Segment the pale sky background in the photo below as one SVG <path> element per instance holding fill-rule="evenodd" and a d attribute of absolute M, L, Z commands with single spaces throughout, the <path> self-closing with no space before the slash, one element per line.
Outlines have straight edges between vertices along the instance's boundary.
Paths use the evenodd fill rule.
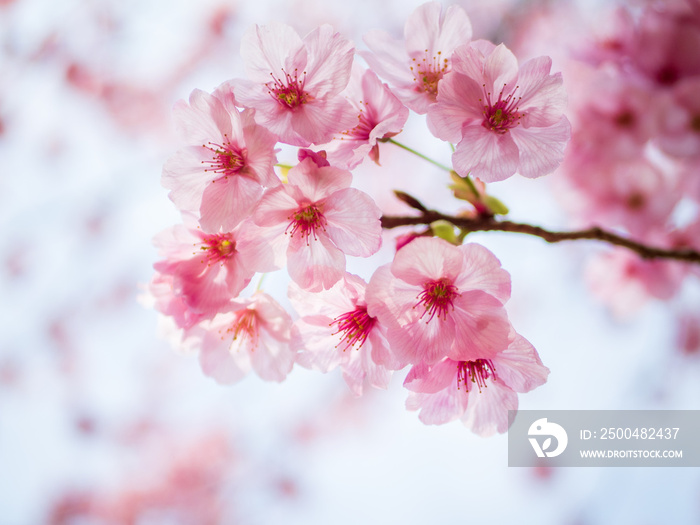
<path fill-rule="evenodd" d="M 361 34 L 378 27 L 400 36 L 405 18 L 420 2 L 263 1 L 251 2 L 0 0 L 0 298 L 0 525 L 47 524 L 59 501 L 97 500 L 102 507 L 119 507 L 158 487 L 173 487 L 172 462 L 209 465 L 210 481 L 192 481 L 201 500 L 212 496 L 222 507 L 223 523 L 352 524 L 362 523 L 683 524 L 700 523 L 700 473 L 698 469 L 638 468 L 532 470 L 507 468 L 507 435 L 479 439 L 458 422 L 438 427 L 426 426 L 404 408 L 403 372 L 397 372 L 388 391 L 373 391 L 360 400 L 351 397 L 338 371 L 323 376 L 297 367 L 283 384 L 269 384 L 252 375 L 236 386 L 222 387 L 202 374 L 195 357 L 176 354 L 158 335 L 156 314 L 136 302 L 141 287 L 150 279 L 157 256 L 150 243 L 153 236 L 179 219 L 160 182 L 161 164 L 180 146 L 169 115 L 173 103 L 196 88 L 208 90 L 244 72 L 238 53 L 242 32 L 252 23 L 286 22 L 302 33 L 328 21 L 363 48 Z M 551 373 L 548 384 L 519 398 L 521 409 L 700 409 L 700 362 L 677 351 L 673 305 L 652 302 L 630 319 L 617 320 L 589 294 L 582 272 L 587 258 L 602 247 L 589 242 L 549 246 L 538 239 L 498 233 L 469 235 L 493 251 L 513 277 L 513 297 L 507 307 L 515 328 L 534 344 Z M 454 212 L 445 173 L 388 145 L 382 145 L 382 169 L 365 163 L 355 174 L 355 186 L 370 192 L 381 206 L 391 206 L 391 188 L 412 192 L 431 207 Z M 512 219 L 564 229 L 568 222 L 551 191 L 548 178 L 529 181 L 515 177 L 492 188 L 510 206 Z M 516 13 L 510 0 L 462 2 L 472 18 L 476 36 L 487 37 Z M 400 140 L 448 164 L 449 147 L 427 134 L 422 117 L 413 116 Z M 391 260 L 392 244 L 388 236 L 383 250 L 368 261 L 354 261 L 349 269 L 368 279 L 374 267 Z M 287 279 L 284 269 L 266 278 L 265 289 L 284 304 Z M 142 516 L 139 524 L 200 523 L 176 520 L 163 510 Z M 542 35 L 544 42 L 530 42 L 533 49 L 546 48 L 552 35 Z M 697 300 L 697 288 L 684 291 L 685 301 Z M 53 521 L 57 523 L 122 523 L 118 521 Z M 279 161 L 294 160 L 285 149 Z"/>

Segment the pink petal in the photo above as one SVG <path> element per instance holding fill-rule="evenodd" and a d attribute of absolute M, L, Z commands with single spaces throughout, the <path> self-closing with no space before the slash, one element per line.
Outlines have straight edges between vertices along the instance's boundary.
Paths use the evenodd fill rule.
<path fill-rule="evenodd" d="M 550 173 L 558 167 L 563 160 L 565 148 L 570 137 L 570 124 L 566 117 L 562 116 L 558 123 L 546 128 L 527 128 L 517 127 L 512 129 L 510 134 L 519 152 L 519 174 L 529 178 L 536 178 Z"/>
<path fill-rule="evenodd" d="M 334 318 L 340 315 L 354 310 L 359 299 L 364 296 L 365 283 L 359 277 L 346 273 L 345 277 L 328 290 L 315 293 L 303 289 L 294 283 L 290 283 L 288 290 L 288 296 L 295 310 L 304 316 L 324 316 L 328 318 Z"/>
<path fill-rule="evenodd" d="M 322 144 L 330 141 L 334 135 L 350 128 L 355 125 L 356 115 L 352 107 L 344 98 L 338 97 L 326 100 L 311 101 L 298 108 L 292 115 L 290 122 L 294 132 L 307 141 L 307 144 L 298 144 L 294 142 L 287 142 L 296 145 Z"/>
<path fill-rule="evenodd" d="M 371 30 L 363 36 L 363 40 L 372 53 L 361 51 L 359 53 L 368 64 L 373 71 L 386 80 L 395 85 L 409 85 L 413 83 L 413 76 L 407 64 L 406 50 L 403 42 L 392 37 L 384 31 L 378 30 Z"/>
<path fill-rule="evenodd" d="M 235 358 L 231 353 L 227 351 L 226 346 L 221 344 L 221 341 L 206 341 L 202 343 L 199 359 L 200 365 L 204 374 L 215 379 L 217 383 L 225 385 L 235 383 L 241 380 L 247 373 L 250 367 L 250 364 L 247 358 Z"/>
<path fill-rule="evenodd" d="M 448 388 L 434 394 L 409 393 L 406 403 L 407 410 L 420 410 L 419 415 L 419 420 L 425 424 L 444 424 L 459 418 L 465 411 L 467 397 L 463 391 L 455 389 Z"/>
<path fill-rule="evenodd" d="M 398 278 L 415 286 L 422 287 L 425 283 L 445 278 L 454 281 L 462 271 L 464 266 L 464 256 L 459 248 L 441 239 L 433 237 L 419 237 L 398 251 L 391 266 L 392 273 Z"/>
<path fill-rule="evenodd" d="M 175 124 L 178 131 L 190 144 L 198 144 L 220 140 L 224 134 L 231 134 L 231 126 L 230 115 L 218 99 L 201 90 L 196 89 L 190 94 L 189 105 L 183 100 L 176 102 L 173 109 Z"/>
<path fill-rule="evenodd" d="M 236 79 L 231 82 L 236 92 L 237 101 L 244 107 L 255 109 L 255 122 L 269 131 L 282 142 L 297 146 L 309 146 L 311 142 L 297 133 L 292 126 L 292 120 L 295 114 L 284 106 L 278 103 L 270 94 L 267 87 L 263 84 L 257 84 L 246 80 Z"/>
<path fill-rule="evenodd" d="M 282 340 L 272 337 L 265 327 L 261 327 L 259 335 L 259 345 L 250 352 L 250 358 L 253 369 L 262 380 L 280 382 L 284 380 L 292 369 L 294 362 L 294 353 L 291 352 L 288 346 L 288 341 Z"/>
<path fill-rule="evenodd" d="M 460 142 L 462 136 L 462 131 L 465 124 L 480 124 L 483 120 L 483 103 L 479 101 L 484 97 L 483 88 L 473 79 L 454 71 L 447 74 L 440 82 L 440 88 L 436 104 L 432 105 L 428 111 L 427 123 L 432 134 L 438 138 L 454 143 Z"/>
<path fill-rule="evenodd" d="M 428 2 L 418 7 L 408 18 L 405 26 L 404 33 L 406 44 L 406 49 L 411 55 L 415 52 L 422 54 L 426 48 L 431 56 L 440 50 L 442 58 L 449 59 L 455 47 L 470 40 L 472 33 L 471 23 L 466 13 L 461 7 L 454 5 L 449 6 L 443 15 L 441 3 L 436 2 Z"/>
<path fill-rule="evenodd" d="M 296 236 L 291 239 L 287 254 L 289 275 L 300 287 L 313 291 L 319 291 L 330 288 L 345 275 L 345 257 L 342 251 L 335 247 L 325 235 L 318 235 L 317 239 L 313 235 L 303 238 Z"/>
<path fill-rule="evenodd" d="M 280 185 L 265 193 L 255 210 L 253 217 L 255 223 L 260 226 L 275 226 L 283 224 L 286 226 L 291 220 L 294 212 L 299 208 L 299 204 L 293 197 L 289 189 L 288 185 Z"/>
<path fill-rule="evenodd" d="M 467 125 L 463 130 L 462 139 L 458 145 L 452 158 L 454 168 L 462 176 L 470 175 L 479 178 L 485 182 L 493 182 L 503 180 L 513 175 L 518 167 L 519 152 L 512 136 L 518 128 L 504 134 L 499 134 L 488 130 L 480 125 Z"/>
<path fill-rule="evenodd" d="M 164 163 L 161 182 L 166 189 L 170 190 L 169 197 L 180 211 L 198 212 L 201 204 L 204 187 L 219 175 L 204 173 L 203 162 L 212 161 L 211 151 L 201 146 L 188 146 L 179 150 Z"/>
<path fill-rule="evenodd" d="M 354 188 L 347 188 L 335 192 L 323 201 L 323 214 L 327 221 L 326 232 L 335 245 L 348 255 L 363 257 L 367 257 L 377 252 L 381 246 L 382 232 L 380 220 L 381 212 L 370 196 Z"/>
<path fill-rule="evenodd" d="M 220 266 L 209 268 L 207 262 L 201 261 L 197 257 L 180 263 L 175 283 L 176 289 L 180 289 L 185 301 L 190 308 L 202 313 L 215 312 L 227 303 L 241 291 L 253 275 L 244 275 L 237 267 L 233 267 L 234 272 L 230 276 L 231 269 Z"/>
<path fill-rule="evenodd" d="M 457 363 L 449 359 L 444 359 L 432 365 L 428 365 L 423 363 L 415 365 L 411 368 L 404 382 L 404 387 L 414 392 L 433 394 L 449 387 L 454 381 L 458 371 Z"/>
<path fill-rule="evenodd" d="M 495 366 L 497 378 L 514 391 L 522 393 L 527 392 L 545 383 L 550 372 L 548 368 L 543 365 L 534 347 L 521 335 L 516 334 L 515 339 L 506 350 L 494 357 L 493 361 Z"/>
<path fill-rule="evenodd" d="M 393 325 L 387 325 L 387 338 L 396 357 L 402 363 L 416 364 L 421 362 L 432 364 L 447 356 L 457 336 L 454 319 L 450 317 L 443 319 L 436 316 L 429 321 L 420 318 L 420 306 L 412 311 L 412 321 L 399 326 Z"/>
<path fill-rule="evenodd" d="M 201 216 L 200 223 L 203 231 L 210 233 L 217 233 L 220 229 L 227 232 L 232 230 L 243 220 L 250 216 L 262 196 L 263 188 L 258 182 L 244 176 L 234 175 L 234 176 L 221 178 L 208 184 L 203 193 L 200 211 Z"/>
<path fill-rule="evenodd" d="M 524 113 L 523 122 L 526 127 L 546 127 L 556 124 L 561 118 L 566 105 L 566 93 L 563 87 L 563 82 L 561 72 L 550 76 L 551 58 L 547 57 L 540 57 L 528 61 L 520 68 L 518 79 L 518 88 L 514 93 L 521 98 L 519 102 L 519 112 Z"/>
<path fill-rule="evenodd" d="M 338 338 L 331 336 L 329 325 L 332 319 L 326 316 L 307 316 L 296 321 L 292 337 L 291 346 L 294 351 L 298 352 L 297 362 L 306 368 L 326 373 L 338 367 L 345 359 L 343 351 L 337 348 Z"/>
<path fill-rule="evenodd" d="M 484 41 L 476 41 L 469 44 L 462 45 L 456 48 L 452 56 L 453 71 L 474 81 L 481 87 L 485 83 L 484 74 L 484 67 L 485 57 L 491 54 L 496 47 L 492 45 L 489 49 L 485 49 L 478 44 Z"/>
<path fill-rule="evenodd" d="M 487 437 L 497 433 L 505 433 L 508 429 L 509 421 L 508 410 L 517 410 L 518 404 L 517 394 L 499 381 L 490 382 L 481 392 L 472 390 L 469 394 L 468 406 L 462 418 L 463 423 L 475 433 L 483 437 Z"/>
<path fill-rule="evenodd" d="M 249 219 L 241 224 L 236 235 L 237 251 L 237 256 L 242 266 L 252 273 L 257 272 L 268 272 L 276 270 L 284 266 L 286 259 L 286 252 L 289 240 L 283 235 L 281 227 L 275 228 L 262 228 L 252 224 Z"/>
<path fill-rule="evenodd" d="M 492 96 L 496 98 L 495 94 L 508 85 L 513 85 L 518 76 L 518 64 L 515 55 L 503 44 L 499 44 L 486 58 L 484 65 L 484 77 L 487 89 L 493 87 Z"/>
<path fill-rule="evenodd" d="M 328 24 L 324 24 L 313 31 L 303 39 L 308 52 L 308 62 L 306 66 L 306 76 L 305 89 L 318 98 L 337 95 L 347 86 L 350 76 L 354 55 L 354 47 L 351 41 L 343 37 Z"/>
<path fill-rule="evenodd" d="M 270 72 L 277 78 L 284 78 L 284 71 L 292 75 L 296 67 L 300 72 L 306 67 L 307 53 L 304 44 L 294 29 L 286 25 L 274 22 L 269 25 L 261 27 L 256 25 L 248 29 L 243 36 L 241 43 L 241 56 L 246 64 L 247 77 L 254 82 L 264 84 L 271 81 Z M 239 94 L 234 90 L 237 99 Z"/>
<path fill-rule="evenodd" d="M 479 359 L 490 359 L 508 347 L 511 326 L 505 309 L 498 299 L 481 291 L 466 291 L 454 300 L 454 310 L 451 315 L 457 328 L 454 343 L 448 355 L 452 359 L 456 361 L 471 361 Z"/>
<path fill-rule="evenodd" d="M 464 253 L 464 269 L 453 284 L 460 290 L 481 290 L 495 297 L 504 304 L 510 299 L 511 287 L 511 281 L 509 273 L 501 267 L 500 261 L 486 248 L 478 244 L 471 243 L 460 246 L 460 250 Z"/>
<path fill-rule="evenodd" d="M 307 201 L 313 203 L 325 198 L 338 191 L 349 187 L 352 181 L 352 174 L 348 171 L 330 166 L 326 167 L 318 167 L 311 158 L 306 158 L 295 167 L 290 170 L 288 174 L 289 185 L 293 186 L 297 186 Z"/>

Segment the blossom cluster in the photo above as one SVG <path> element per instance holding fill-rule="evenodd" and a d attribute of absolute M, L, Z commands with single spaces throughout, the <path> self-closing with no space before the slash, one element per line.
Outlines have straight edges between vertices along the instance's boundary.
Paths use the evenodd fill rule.
<path fill-rule="evenodd" d="M 162 180 L 184 221 L 155 237 L 161 260 L 154 265 L 156 272 L 149 289 L 154 307 L 169 319 L 177 346 L 197 352 L 203 372 L 221 383 L 236 383 L 252 369 L 264 380 L 283 381 L 295 365 L 324 372 L 339 368 L 352 392 L 360 396 L 367 386 L 386 388 L 394 371 L 409 368 L 404 384 L 409 391 L 407 409 L 418 410 L 420 420 L 431 425 L 459 419 L 480 436 L 507 431 L 509 410 L 518 409 L 518 395 L 544 383 L 549 372 L 530 343 L 512 327 L 505 307 L 511 292 L 510 277 L 493 253 L 483 247 L 433 230 L 412 233 L 398 242 L 393 260 L 378 267 L 367 281 L 347 271 L 346 257 L 371 257 L 382 243 L 382 212 L 370 195 L 352 187 L 354 169 L 368 158 L 378 163 L 380 146 L 401 132 L 411 111 L 427 115 L 428 128 L 436 138 L 455 144 L 452 176 L 464 184 L 501 181 L 517 173 L 533 179 L 552 172 L 561 163 L 570 132 L 561 73 L 551 73 L 551 60 L 544 56 L 521 64 L 506 46 L 472 38 L 472 24 L 462 8 L 430 2 L 419 7 L 407 20 L 403 40 L 375 30 L 363 39 L 369 50 L 357 53 L 353 44 L 326 24 L 302 38 L 287 25 L 254 26 L 244 34 L 241 50 L 248 78 L 227 80 L 211 93 L 197 90 L 174 106 L 175 118 L 185 145 L 164 164 Z M 253 277 L 285 267 L 291 280 L 287 295 L 296 312 L 289 314 L 276 299 L 261 290 L 242 297 Z M 293 167 L 277 165 L 278 144 L 298 147 L 298 163 Z M 356 63 L 356 53 L 366 61 L 369 70 Z M 478 213 L 493 214 L 489 207 L 475 207 Z"/>
<path fill-rule="evenodd" d="M 673 250 L 700 248 L 700 109 L 698 94 L 700 87 L 700 10 L 691 2 L 673 1 L 636 12 L 622 7 L 612 14 L 608 30 L 595 41 L 585 44 L 569 67 L 578 87 L 571 91 L 572 118 L 575 130 L 557 181 L 561 200 L 579 225 L 615 228 L 636 241 Z M 593 292 L 619 316 L 630 316 L 651 299 L 669 300 L 681 295 L 686 283 L 698 275 L 696 267 L 678 262 L 644 260 L 621 248 L 601 252 L 588 263 L 587 273 Z M 697 314 L 697 304 L 689 306 Z"/>

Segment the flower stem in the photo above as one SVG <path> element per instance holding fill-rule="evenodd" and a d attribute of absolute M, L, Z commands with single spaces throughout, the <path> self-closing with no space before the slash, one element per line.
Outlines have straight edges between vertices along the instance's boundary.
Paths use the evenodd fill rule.
<path fill-rule="evenodd" d="M 446 166 L 436 161 L 409 147 L 390 138 L 387 142 L 389 142 L 402 148 L 419 157 L 448 172 L 453 171 L 452 168 Z"/>
<path fill-rule="evenodd" d="M 262 273 L 255 290 L 257 292 L 261 290 L 263 282 L 267 274 L 268 273 Z"/>

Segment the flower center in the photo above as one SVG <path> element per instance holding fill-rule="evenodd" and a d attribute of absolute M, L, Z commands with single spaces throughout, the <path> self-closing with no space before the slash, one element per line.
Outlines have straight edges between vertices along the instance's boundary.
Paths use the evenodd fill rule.
<path fill-rule="evenodd" d="M 625 128 L 632 128 L 634 125 L 636 120 L 635 115 L 631 110 L 624 110 L 615 116 L 614 120 L 616 124 L 620 127 Z"/>
<path fill-rule="evenodd" d="M 208 235 L 204 237 L 202 245 L 200 247 L 202 251 L 206 253 L 206 262 L 210 264 L 219 262 L 222 263 L 232 256 L 236 251 L 236 243 L 233 237 L 230 233 L 224 233 L 222 234 L 218 234 Z M 201 262 L 205 262 L 204 258 Z"/>
<path fill-rule="evenodd" d="M 478 359 L 474 361 L 460 361 L 458 365 L 458 389 L 460 388 L 460 384 L 464 384 L 465 392 L 469 393 L 470 387 L 469 382 L 476 384 L 480 393 L 482 388 L 487 388 L 486 380 L 490 378 L 496 379 L 495 368 L 492 361 L 487 359 Z"/>
<path fill-rule="evenodd" d="M 633 211 L 637 211 L 641 210 L 645 207 L 647 200 L 643 194 L 639 192 L 633 192 L 627 197 L 626 203 L 628 208 Z"/>
<path fill-rule="evenodd" d="M 429 50 L 425 49 L 423 59 L 412 58 L 412 63 L 410 69 L 414 76 L 414 82 L 416 82 L 415 91 L 427 93 L 433 100 L 437 96 L 438 90 L 438 83 L 447 71 L 449 62 L 448 58 L 442 59 L 440 50 L 434 56 L 429 57 Z"/>
<path fill-rule="evenodd" d="M 344 140 L 347 138 L 351 140 L 365 141 L 369 140 L 370 135 L 376 124 L 376 119 L 372 117 L 373 112 L 370 106 L 364 101 L 359 102 L 366 108 L 361 108 L 358 115 L 358 124 L 352 129 L 342 132 L 339 140 Z"/>
<path fill-rule="evenodd" d="M 213 155 L 211 160 L 201 161 L 206 167 L 203 171 L 223 174 L 224 178 L 238 173 L 245 165 L 245 161 L 246 151 L 238 149 L 230 143 L 226 134 L 224 134 L 224 144 L 220 144 L 209 142 L 201 146 L 211 151 Z"/>
<path fill-rule="evenodd" d="M 255 309 L 243 309 L 234 313 L 234 319 L 226 330 L 226 334 L 233 337 L 230 349 L 233 350 L 234 343 L 238 343 L 237 348 L 247 339 L 251 344 L 251 349 L 255 351 L 258 341 L 258 321 Z"/>
<path fill-rule="evenodd" d="M 496 101 L 492 102 L 492 97 L 490 92 L 486 92 L 485 83 L 482 87 L 484 91 L 484 98 L 479 100 L 483 104 L 485 99 L 483 115 L 484 115 L 484 120 L 482 124 L 486 128 L 499 134 L 505 134 L 510 129 L 518 125 L 522 116 L 518 109 L 518 104 L 522 97 L 515 97 L 514 95 L 519 86 L 516 86 L 514 90 L 504 98 L 504 91 L 501 90 Z M 504 83 L 504 90 L 506 86 Z"/>
<path fill-rule="evenodd" d="M 427 324 L 436 316 L 445 320 L 450 309 L 454 310 L 453 300 L 460 295 L 457 288 L 447 279 L 443 278 L 436 281 L 432 281 L 424 284 L 423 290 L 417 297 L 419 301 L 415 307 L 422 304 L 424 307 L 424 311 L 420 318 L 421 320 L 427 313 L 429 316 L 426 322 Z"/>
<path fill-rule="evenodd" d="M 308 242 L 308 237 L 312 235 L 317 241 L 316 230 L 317 228 L 325 231 L 327 221 L 323 215 L 317 204 L 311 204 L 306 207 L 300 208 L 292 215 L 288 217 L 291 221 L 284 233 L 288 233 L 293 237 L 298 231 L 302 238 L 306 237 Z"/>
<path fill-rule="evenodd" d="M 298 78 L 298 71 L 296 68 L 292 75 L 282 70 L 284 74 L 284 79 L 277 78 L 271 73 L 273 80 L 267 83 L 268 91 L 273 98 L 281 105 L 293 110 L 309 101 L 310 95 L 304 89 L 306 70 L 302 74 L 302 78 Z"/>
<path fill-rule="evenodd" d="M 329 326 L 337 325 L 337 330 L 332 335 L 342 334 L 340 342 L 336 347 L 343 346 L 343 351 L 356 345 L 358 350 L 363 345 L 374 325 L 377 318 L 370 317 L 365 306 L 358 306 L 355 310 L 338 316 Z"/>
<path fill-rule="evenodd" d="M 670 64 L 667 64 L 658 69 L 655 75 L 656 81 L 660 84 L 668 86 L 675 84 L 679 80 L 680 74 L 676 67 Z"/>
<path fill-rule="evenodd" d="M 700 133 L 700 113 L 699 115 L 695 115 L 691 118 L 690 123 L 690 127 L 693 132 Z"/>

